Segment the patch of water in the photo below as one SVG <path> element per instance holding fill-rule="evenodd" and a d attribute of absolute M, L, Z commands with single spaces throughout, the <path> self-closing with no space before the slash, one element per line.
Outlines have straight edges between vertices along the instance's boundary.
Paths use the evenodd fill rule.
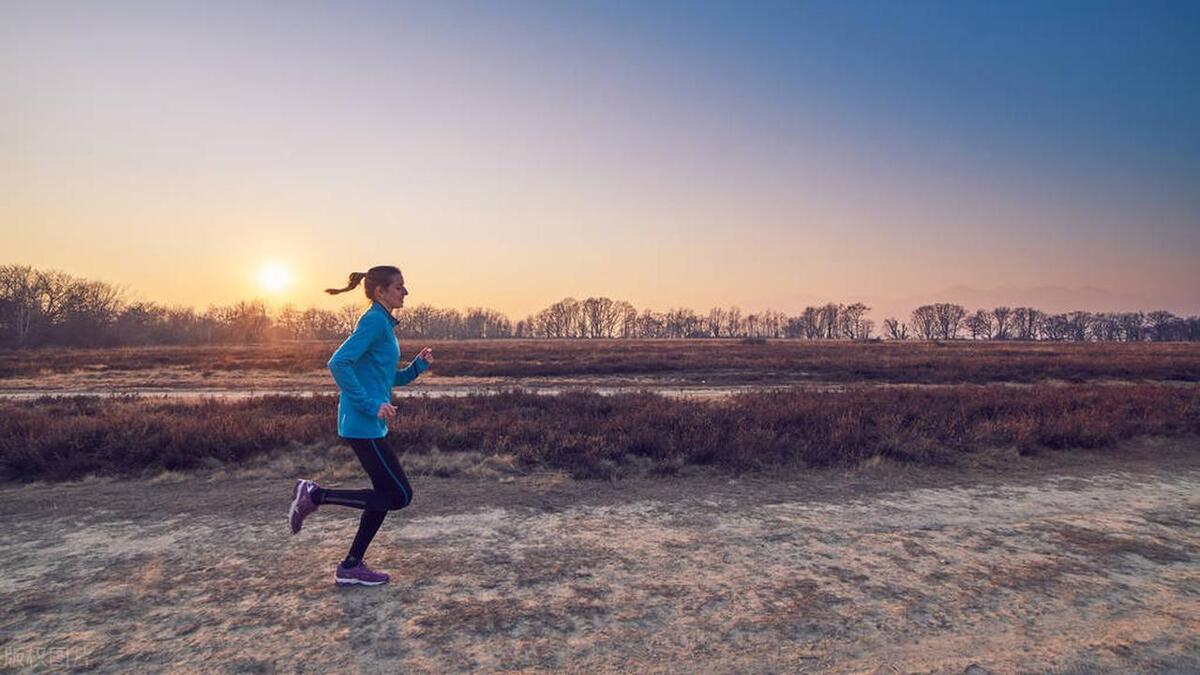
<path fill-rule="evenodd" d="M 81 390 L 77 391 L 43 390 L 0 391 L 0 400 L 23 401 L 46 397 L 74 397 L 78 396 L 106 398 L 135 397 L 198 400 L 208 399 L 241 400 L 269 396 L 285 396 L 312 397 L 337 393 L 329 390 L 262 389 L 235 390 L 231 389 L 123 389 L 119 390 Z M 738 394 L 789 390 L 796 385 L 749 385 L 718 387 L 649 386 L 631 387 L 601 386 L 597 387 L 523 387 L 521 391 L 541 395 L 558 395 L 566 392 L 585 390 L 606 396 L 648 392 L 671 398 L 711 399 L 728 397 Z M 436 388 L 402 388 L 392 392 L 395 397 L 461 398 L 476 395 L 490 395 L 508 392 L 512 387 L 440 387 Z M 806 386 L 808 390 L 839 391 L 846 387 L 837 385 Z"/>

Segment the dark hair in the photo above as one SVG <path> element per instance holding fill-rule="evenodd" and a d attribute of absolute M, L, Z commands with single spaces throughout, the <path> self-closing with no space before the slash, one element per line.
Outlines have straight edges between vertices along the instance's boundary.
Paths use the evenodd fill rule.
<path fill-rule="evenodd" d="M 349 274 L 348 285 L 340 289 L 328 288 L 324 292 L 334 295 L 355 289 L 365 278 L 364 292 L 368 300 L 375 300 L 374 295 L 377 288 L 390 284 L 395 276 L 401 274 L 401 270 L 394 266 L 377 266 L 369 269 L 366 273 L 356 272 Z"/>

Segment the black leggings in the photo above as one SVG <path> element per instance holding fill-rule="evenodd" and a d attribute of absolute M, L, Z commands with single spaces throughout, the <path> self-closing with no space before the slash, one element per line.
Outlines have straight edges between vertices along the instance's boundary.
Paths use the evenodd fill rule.
<path fill-rule="evenodd" d="M 412 489 L 394 452 L 383 438 L 372 439 L 344 438 L 351 446 L 369 477 L 374 489 L 336 489 L 322 488 L 313 500 L 320 504 L 336 504 L 363 510 L 358 530 L 345 562 L 353 565 L 362 560 L 366 550 L 379 528 L 389 510 L 397 510 L 407 507 L 412 501 Z"/>

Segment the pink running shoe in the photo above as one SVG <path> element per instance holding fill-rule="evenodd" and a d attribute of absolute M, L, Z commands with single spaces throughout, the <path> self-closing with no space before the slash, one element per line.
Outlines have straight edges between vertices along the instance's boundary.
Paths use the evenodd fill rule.
<path fill-rule="evenodd" d="M 360 561 L 358 565 L 351 568 L 346 568 L 339 564 L 335 573 L 335 580 L 338 586 L 362 585 L 371 586 L 384 584 L 389 581 L 389 575 L 385 573 L 371 570 L 364 562 Z"/>
<path fill-rule="evenodd" d="M 301 479 L 296 482 L 293 492 L 293 499 L 289 509 L 288 516 L 292 533 L 295 534 L 299 532 L 306 517 L 317 510 L 318 505 L 312 501 L 311 493 L 314 488 L 319 486 L 313 480 Z"/>

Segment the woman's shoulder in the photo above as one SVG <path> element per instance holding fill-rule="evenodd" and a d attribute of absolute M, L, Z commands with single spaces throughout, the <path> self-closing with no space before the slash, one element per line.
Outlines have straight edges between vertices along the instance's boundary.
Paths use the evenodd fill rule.
<path fill-rule="evenodd" d="M 359 318 L 359 327 L 372 329 L 377 328 L 386 323 L 382 314 L 376 311 L 366 310 Z"/>
<path fill-rule="evenodd" d="M 355 332 L 378 331 L 385 327 L 386 322 L 379 312 L 366 310 L 359 318 L 355 326 Z"/>

